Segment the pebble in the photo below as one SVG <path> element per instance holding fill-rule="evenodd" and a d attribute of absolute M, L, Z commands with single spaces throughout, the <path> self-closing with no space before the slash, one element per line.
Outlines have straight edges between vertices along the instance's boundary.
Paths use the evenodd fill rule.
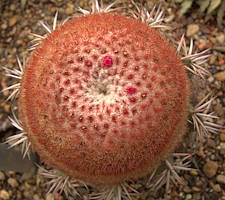
<path fill-rule="evenodd" d="M 21 200 L 22 199 L 22 195 L 20 191 L 17 190 L 17 192 L 16 196 L 17 200 Z"/>
<path fill-rule="evenodd" d="M 216 38 L 216 40 L 219 42 L 217 43 L 224 44 L 225 40 L 225 36 L 222 32 L 222 34 L 218 34 Z"/>
<path fill-rule="evenodd" d="M 67 6 L 66 10 L 65 8 L 65 13 L 68 15 L 70 15 L 74 13 L 74 4 L 70 3 L 68 3 Z"/>
<path fill-rule="evenodd" d="M 190 174 L 194 176 L 197 176 L 198 175 L 198 171 L 194 170 L 190 170 Z"/>
<path fill-rule="evenodd" d="M 9 178 L 7 181 L 10 186 L 14 188 L 17 187 L 18 187 L 19 184 L 18 184 L 17 180 L 13 178 Z"/>
<path fill-rule="evenodd" d="M 1 27 L 3 30 L 7 28 L 7 24 L 3 23 L 1 26 Z"/>
<path fill-rule="evenodd" d="M 0 172 L 0 181 L 6 180 L 5 179 L 5 175 L 1 170 Z"/>
<path fill-rule="evenodd" d="M 15 176 L 16 174 L 16 172 L 11 170 L 10 170 L 7 172 L 9 176 Z"/>
<path fill-rule="evenodd" d="M 33 195 L 33 200 L 40 200 L 40 196 L 39 198 L 38 194 L 34 194 L 36 195 Z"/>
<path fill-rule="evenodd" d="M 15 4 L 11 4 L 10 6 L 10 10 L 13 11 L 15 11 L 16 7 L 16 5 Z"/>
<path fill-rule="evenodd" d="M 214 186 L 213 184 L 213 189 L 217 192 L 221 192 L 221 188 L 219 184 L 215 184 Z"/>
<path fill-rule="evenodd" d="M 0 191 L 0 199 L 5 200 L 11 199 L 10 198 L 10 197 L 9 193 L 5 190 L 4 189 Z"/>
<path fill-rule="evenodd" d="M 200 192 L 201 190 L 201 189 L 195 186 L 191 188 L 193 189 L 192 190 L 196 192 Z"/>
<path fill-rule="evenodd" d="M 209 60 L 210 65 L 215 64 L 217 57 L 216 55 L 212 55 L 211 57 L 210 55 L 210 62 Z"/>
<path fill-rule="evenodd" d="M 190 187 L 186 186 L 183 188 L 183 191 L 186 193 L 190 193 L 192 191 Z"/>
<path fill-rule="evenodd" d="M 225 64 L 225 60 L 219 60 L 218 64 L 221 66 Z"/>
<path fill-rule="evenodd" d="M 218 169 L 218 165 L 217 162 L 211 161 L 210 161 L 206 162 L 206 163 L 203 167 L 203 171 L 208 178 L 211 178 L 216 175 L 217 169 Z"/>
<path fill-rule="evenodd" d="M 225 175 L 217 175 L 216 177 L 216 181 L 219 183 L 225 184 Z"/>
<path fill-rule="evenodd" d="M 191 194 L 187 194 L 185 200 L 189 200 L 192 199 L 192 195 Z"/>
<path fill-rule="evenodd" d="M 225 150 L 225 142 L 221 142 L 219 146 L 220 151 L 221 150 Z"/>
<path fill-rule="evenodd" d="M 186 32 L 187 37 L 193 36 L 195 34 L 199 31 L 199 25 L 195 24 L 191 24 L 187 26 L 187 34 Z"/>
<path fill-rule="evenodd" d="M 225 133 L 221 133 L 220 136 L 220 140 L 223 142 L 225 142 Z"/>
<path fill-rule="evenodd" d="M 46 198 L 46 200 L 54 200 L 54 196 L 53 198 L 52 194 L 48 194 Z"/>
<path fill-rule="evenodd" d="M 17 40 L 16 43 L 18 45 L 22 45 L 23 44 L 23 40 Z"/>
<path fill-rule="evenodd" d="M 209 138 L 207 141 L 207 143 L 208 147 L 215 148 L 216 147 L 216 143 L 215 140 Z"/>
<path fill-rule="evenodd" d="M 23 194 L 26 198 L 27 199 L 32 199 L 33 195 L 33 194 L 32 190 L 25 190 L 23 193 Z"/>
<path fill-rule="evenodd" d="M 201 199 L 201 194 L 199 193 L 194 193 L 193 196 L 193 200 L 201 200 L 202 198 Z"/>
<path fill-rule="evenodd" d="M 215 74 L 214 75 L 215 78 L 220 81 L 224 81 L 225 79 L 225 71 L 221 71 L 223 72 L 219 72 Z"/>
<path fill-rule="evenodd" d="M 5 112 L 8 113 L 10 112 L 10 105 L 6 104 L 4 104 L 3 107 Z"/>
<path fill-rule="evenodd" d="M 213 76 L 211 76 L 208 78 L 208 82 L 211 83 L 215 80 Z"/>
<path fill-rule="evenodd" d="M 216 38 L 212 37 L 209 37 L 209 41 L 213 43 L 214 45 L 216 42 Z"/>
<path fill-rule="evenodd" d="M 14 26 L 17 22 L 18 18 L 17 16 L 14 16 L 10 18 L 9 21 L 9 25 L 10 27 Z"/>

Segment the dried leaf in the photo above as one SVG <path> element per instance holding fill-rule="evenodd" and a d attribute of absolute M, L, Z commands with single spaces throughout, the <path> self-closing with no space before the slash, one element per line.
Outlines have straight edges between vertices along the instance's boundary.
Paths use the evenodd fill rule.
<path fill-rule="evenodd" d="M 203 13 L 208 7 L 210 3 L 210 0 L 198 0 L 197 2 L 200 7 L 200 11 Z"/>
<path fill-rule="evenodd" d="M 212 13 L 220 4 L 221 2 L 221 0 L 211 0 L 210 4 L 208 8 L 207 13 L 208 14 Z"/>
<path fill-rule="evenodd" d="M 193 0 L 184 0 L 181 5 L 180 13 L 179 14 L 179 18 L 183 16 L 188 10 L 191 6 L 193 2 Z"/>
<path fill-rule="evenodd" d="M 222 30 L 223 24 L 223 18 L 225 14 L 225 1 L 223 1 L 221 6 L 219 8 L 217 15 L 217 21 L 218 25 Z"/>
<path fill-rule="evenodd" d="M 24 8 L 26 4 L 27 0 L 21 0 L 21 7 Z"/>
<path fill-rule="evenodd" d="M 180 3 L 184 1 L 185 0 L 174 0 L 175 3 Z"/>

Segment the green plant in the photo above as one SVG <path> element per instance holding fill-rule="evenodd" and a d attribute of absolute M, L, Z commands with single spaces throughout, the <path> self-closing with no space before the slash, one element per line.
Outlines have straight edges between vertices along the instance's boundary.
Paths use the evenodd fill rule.
<path fill-rule="evenodd" d="M 194 3 L 197 3 L 199 7 L 200 12 L 202 13 L 206 13 L 207 16 L 217 13 L 217 22 L 220 28 L 221 27 L 222 29 L 223 25 L 223 19 L 225 11 L 225 1 L 221 0 L 199 0 L 195 1 L 191 0 L 173 0 L 175 4 L 176 3 L 180 3 L 181 5 L 181 7 L 179 13 L 179 17 L 181 17 L 186 13 L 192 8 Z"/>

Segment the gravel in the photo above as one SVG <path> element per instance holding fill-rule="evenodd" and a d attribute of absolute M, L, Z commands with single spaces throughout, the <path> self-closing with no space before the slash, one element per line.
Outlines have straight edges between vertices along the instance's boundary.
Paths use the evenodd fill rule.
<path fill-rule="evenodd" d="M 54 1 L 50 0 L 28 0 L 24 10 L 21 6 L 21 0 L 13 1 L 2 0 L 0 3 L 0 66 L 6 66 L 10 68 L 16 68 L 16 54 L 20 57 L 29 55 L 29 52 L 24 50 L 29 46 L 29 42 L 32 38 L 29 33 L 33 33 L 44 34 L 43 30 L 37 22 L 43 20 L 51 24 L 53 20 L 56 10 L 59 10 L 59 20 L 63 20 L 69 15 L 73 15 L 74 10 L 77 6 L 86 7 L 89 5 L 88 0 L 75 1 L 69 0 L 64 1 L 60 0 Z M 186 35 L 195 39 L 195 44 L 198 49 L 203 50 L 211 48 L 210 52 L 212 55 L 206 67 L 212 75 L 202 84 L 203 92 L 198 93 L 197 99 L 201 99 L 209 92 L 216 94 L 217 98 L 213 103 L 215 114 L 221 117 L 215 121 L 219 124 L 224 125 L 225 121 L 225 44 L 225 30 L 217 28 L 215 17 L 212 15 L 207 18 L 207 21 L 200 16 L 198 10 L 193 8 L 191 12 L 186 15 L 182 19 L 178 20 L 179 9 L 169 1 L 160 0 L 163 2 L 162 7 L 165 7 L 166 20 L 170 23 L 173 31 L 165 31 L 172 42 L 173 42 L 182 36 L 185 31 Z M 195 151 L 192 167 L 198 169 L 187 172 L 180 171 L 180 175 L 186 184 L 185 186 L 178 184 L 177 186 L 171 185 L 169 195 L 165 198 L 177 200 L 183 199 L 206 200 L 225 200 L 225 132 L 223 130 L 218 134 L 214 134 L 202 140 L 200 144 L 195 141 L 190 142 L 189 134 L 180 148 L 190 152 Z M 43 184 L 46 180 L 34 171 L 30 174 L 11 171 L 0 171 L 0 200 L 30 200 L 41 200 L 45 199 L 50 200 L 67 199 L 62 195 L 56 193 L 55 199 L 49 194 L 46 198 L 47 187 Z M 9 94 L 7 91 L 0 94 L 0 141 L 4 142 L 7 137 L 15 133 L 15 129 L 9 124 L 8 117 L 10 115 L 10 103 L 5 100 Z M 148 200 L 163 200 L 165 193 L 164 187 L 157 192 L 150 192 L 146 186 L 144 179 L 133 185 L 143 193 L 139 199 Z M 13 83 L 12 79 L 0 76 L 0 89 L 4 88 Z M 81 190 L 81 196 L 77 199 L 88 199 L 86 192 Z M 149 0 L 148 5 L 153 4 Z M 4 71 L 0 67 L 0 73 Z M 70 196 L 68 200 L 74 200 Z"/>

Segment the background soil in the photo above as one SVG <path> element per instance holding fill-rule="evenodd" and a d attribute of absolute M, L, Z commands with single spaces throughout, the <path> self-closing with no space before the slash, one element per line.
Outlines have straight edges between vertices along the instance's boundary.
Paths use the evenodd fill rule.
<path fill-rule="evenodd" d="M 203 50 L 211 48 L 210 53 L 212 54 L 206 66 L 212 75 L 204 82 L 199 86 L 203 89 L 197 94 L 197 99 L 203 98 L 207 92 L 212 91 L 218 97 L 213 102 L 213 109 L 216 115 L 221 118 L 216 123 L 224 125 L 225 119 L 225 36 L 225 27 L 219 29 L 216 22 L 214 13 L 208 16 L 199 12 L 198 6 L 194 4 L 185 16 L 180 19 L 178 17 L 181 6 L 170 1 L 161 0 L 156 3 L 162 2 L 162 6 L 165 10 L 166 22 L 172 27 L 172 31 L 167 31 L 166 34 L 173 43 L 179 39 L 185 31 L 187 39 L 194 38 L 196 49 Z M 0 5 L 0 66 L 6 66 L 9 68 L 17 68 L 16 55 L 20 58 L 29 56 L 29 51 L 26 50 L 30 45 L 29 41 L 34 38 L 28 33 L 36 33 L 41 34 L 45 32 L 38 22 L 42 20 L 51 25 L 56 11 L 59 10 L 59 21 L 74 14 L 75 9 L 79 6 L 86 8 L 91 4 L 88 0 L 75 1 L 69 0 L 41 0 L 27 0 L 23 8 L 22 1 L 16 0 L 1 0 Z M 183 142 L 182 147 L 188 152 L 192 152 L 194 147 L 195 153 L 192 167 L 198 169 L 198 171 L 180 172 L 186 185 L 171 186 L 169 195 L 165 199 L 206 200 L 225 200 L 225 131 L 221 131 L 217 134 L 215 134 L 204 140 L 198 146 L 193 140 L 193 143 Z M 43 199 L 47 189 L 42 183 L 44 182 L 43 178 L 38 175 L 33 166 L 33 171 L 22 173 L 11 171 L 0 171 L 0 200 L 21 200 L 39 200 Z M 0 94 L 0 142 L 4 142 L 7 137 L 16 133 L 16 129 L 10 124 L 8 118 L 11 114 L 10 107 L 10 102 L 6 101 L 7 97 L 10 93 L 7 91 Z M 165 192 L 164 188 L 155 193 L 149 192 L 143 181 L 140 181 L 134 186 L 144 193 L 139 199 L 164 199 Z M 0 68 L 0 90 L 12 84 L 14 80 L 4 76 L 4 70 Z M 81 196 L 77 199 L 87 199 L 86 191 L 81 189 Z M 123 1 L 122 6 L 133 8 L 130 2 Z M 61 195 L 57 194 L 55 199 L 67 199 Z M 151 8 L 155 1 L 146 1 Z M 19 164 L 12 160 L 12 166 Z M 5 157 L 2 156 L 0 161 L 4 162 Z M 106 4 L 112 1 L 104 1 Z M 47 200 L 52 199 L 48 195 Z"/>

